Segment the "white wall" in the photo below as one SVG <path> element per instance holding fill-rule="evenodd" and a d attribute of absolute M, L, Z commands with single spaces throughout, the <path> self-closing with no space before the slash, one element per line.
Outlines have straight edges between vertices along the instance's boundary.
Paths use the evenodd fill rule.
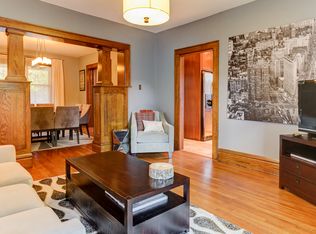
<path fill-rule="evenodd" d="M 83 56 L 79 58 L 79 70 L 85 70 L 85 75 L 87 75 L 86 66 L 92 64 L 97 63 L 98 61 L 98 53 L 96 52 L 94 53 L 89 55 Z M 84 91 L 80 91 L 80 103 L 85 104 L 86 102 L 86 90 Z M 87 78 L 86 76 L 86 80 L 87 82 Z"/>
<path fill-rule="evenodd" d="M 166 112 L 169 119 L 174 120 L 174 49 L 182 48 L 202 43 L 218 40 L 220 41 L 219 81 L 219 147 L 232 150 L 269 157 L 278 160 L 279 142 L 279 134 L 290 133 L 297 131 L 297 127 L 284 125 L 249 121 L 231 120 L 227 119 L 226 112 L 227 99 L 228 49 L 228 37 L 280 25 L 286 24 L 316 17 L 316 0 L 257 0 L 257 1 L 201 20 L 196 22 L 163 32 L 158 34 L 158 44 L 156 50 L 157 58 L 155 71 L 156 71 L 155 85 L 156 95 L 160 109 Z"/>

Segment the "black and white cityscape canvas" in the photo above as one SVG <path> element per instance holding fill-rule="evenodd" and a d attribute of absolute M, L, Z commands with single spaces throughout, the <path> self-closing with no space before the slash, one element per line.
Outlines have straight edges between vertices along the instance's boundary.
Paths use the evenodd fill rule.
<path fill-rule="evenodd" d="M 298 119 L 297 98 L 297 80 L 305 80 L 316 79 L 316 36 L 315 19 L 307 20 L 301 22 L 240 35 L 229 38 L 229 49 L 228 98 L 227 110 L 228 118 L 233 119 L 260 121 L 287 124 L 297 124 Z"/>

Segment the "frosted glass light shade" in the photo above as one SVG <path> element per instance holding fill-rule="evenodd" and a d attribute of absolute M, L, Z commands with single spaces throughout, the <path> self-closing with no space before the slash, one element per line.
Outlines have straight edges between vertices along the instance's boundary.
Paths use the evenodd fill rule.
<path fill-rule="evenodd" d="M 33 67 L 38 66 L 51 66 L 52 61 L 50 61 L 52 60 L 46 57 L 38 57 L 33 60 L 32 61 L 32 65 Z"/>
<path fill-rule="evenodd" d="M 169 19 L 170 8 L 170 4 L 169 0 L 123 0 L 123 15 L 124 19 L 131 23 L 144 26 L 153 26 L 162 24 L 168 21 Z"/>

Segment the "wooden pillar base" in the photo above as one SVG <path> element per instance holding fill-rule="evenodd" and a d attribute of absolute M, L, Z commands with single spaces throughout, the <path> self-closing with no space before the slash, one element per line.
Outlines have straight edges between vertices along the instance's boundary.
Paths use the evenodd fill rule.
<path fill-rule="evenodd" d="M 31 149 L 30 111 L 30 82 L 26 81 L 9 81 L 5 80 L 0 82 L 0 126 L 2 126 L 0 129 L 0 144 L 2 145 L 11 144 L 15 146 L 17 154 L 17 158 L 32 158 Z"/>
<path fill-rule="evenodd" d="M 97 152 L 104 152 L 112 150 L 112 134 L 113 130 L 118 129 L 123 129 L 128 127 L 128 94 L 127 87 L 109 86 L 100 85 L 98 86 L 94 86 L 93 90 L 94 102 L 94 133 L 93 150 Z"/>

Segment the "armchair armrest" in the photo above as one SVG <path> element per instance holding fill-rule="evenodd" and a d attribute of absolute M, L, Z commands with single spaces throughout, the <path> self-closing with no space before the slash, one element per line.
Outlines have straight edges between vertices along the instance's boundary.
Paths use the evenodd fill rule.
<path fill-rule="evenodd" d="M 15 162 L 16 160 L 16 151 L 14 146 L 12 145 L 3 145 L 1 146 L 0 147 L 0 163 L 9 162 Z"/>
<path fill-rule="evenodd" d="M 136 143 L 137 135 L 137 124 L 135 114 L 136 113 L 132 112 L 131 117 L 130 133 L 131 139 L 131 153 L 137 153 L 137 141 Z"/>
<path fill-rule="evenodd" d="M 167 134 L 168 136 L 170 148 L 169 146 L 169 152 L 173 152 L 174 150 L 174 126 L 173 126 L 167 122 L 163 113 L 160 113 L 160 117 L 163 125 L 164 130 Z"/>

